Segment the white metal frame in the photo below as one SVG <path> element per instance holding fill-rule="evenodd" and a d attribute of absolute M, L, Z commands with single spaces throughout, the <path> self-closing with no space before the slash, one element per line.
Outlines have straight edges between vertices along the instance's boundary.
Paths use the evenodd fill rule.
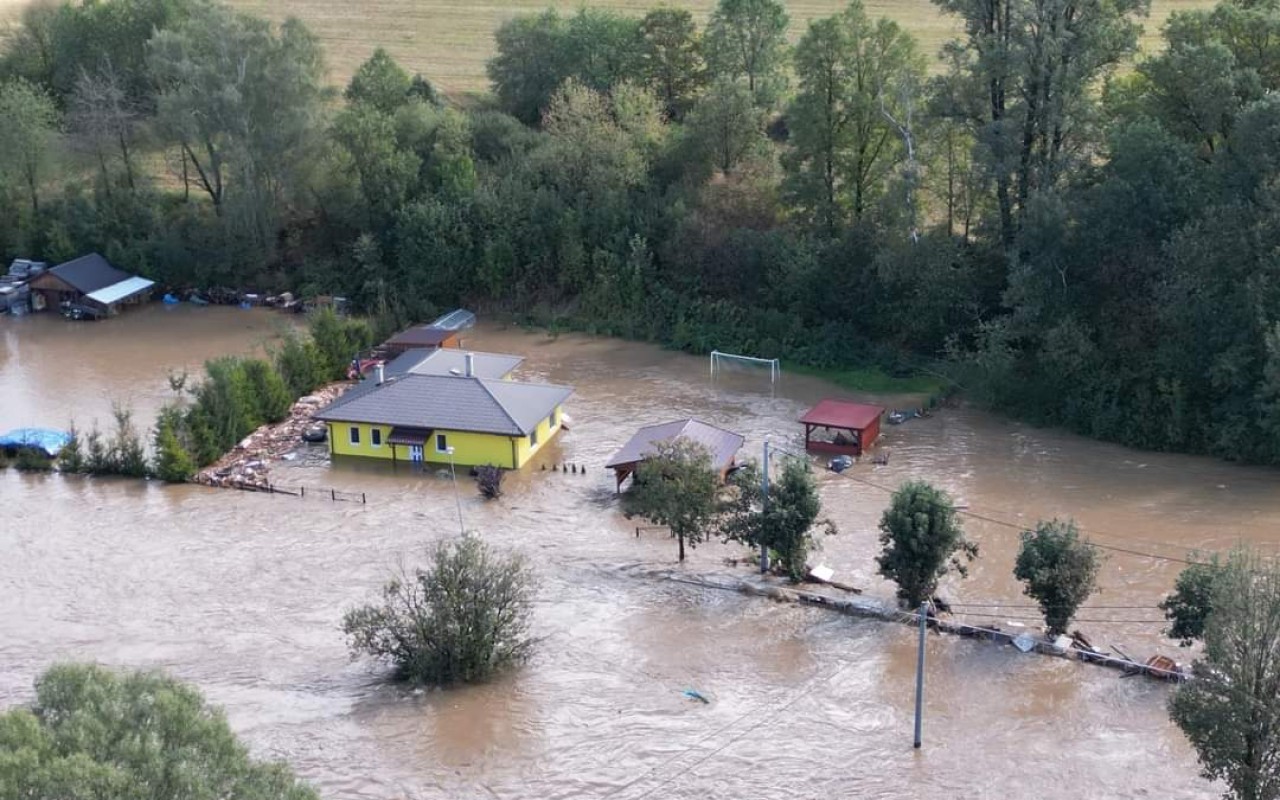
<path fill-rule="evenodd" d="M 719 359 L 724 358 L 761 364 L 767 364 L 770 369 L 770 383 L 776 383 L 781 374 L 780 359 L 775 358 L 771 359 L 754 357 L 734 354 L 713 350 L 710 354 L 710 364 L 711 378 L 715 378 L 719 364 Z"/>

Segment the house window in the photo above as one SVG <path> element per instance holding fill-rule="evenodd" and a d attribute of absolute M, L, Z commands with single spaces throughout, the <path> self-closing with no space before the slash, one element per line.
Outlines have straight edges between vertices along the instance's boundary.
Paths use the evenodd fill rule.
<path fill-rule="evenodd" d="M 437 434 L 435 438 L 436 440 L 436 451 L 440 453 L 445 453 L 448 449 L 447 436 L 443 434 Z"/>
<path fill-rule="evenodd" d="M 538 430 L 536 426 L 530 434 L 530 442 L 531 446 L 536 447 L 538 444 Z"/>
<path fill-rule="evenodd" d="M 360 445 L 360 429 L 356 426 L 351 426 L 349 430 L 349 440 L 351 445 Z"/>
<path fill-rule="evenodd" d="M 550 416 L 550 420 L 549 427 L 554 428 L 558 425 L 558 409 L 553 409 Z"/>
<path fill-rule="evenodd" d="M 382 446 L 382 433 L 381 429 L 374 427 L 376 428 L 371 429 L 371 445 L 376 448 Z"/>

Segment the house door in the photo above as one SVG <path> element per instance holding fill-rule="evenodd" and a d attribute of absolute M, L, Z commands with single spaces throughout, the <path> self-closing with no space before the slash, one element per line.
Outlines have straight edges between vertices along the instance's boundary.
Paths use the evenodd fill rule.
<path fill-rule="evenodd" d="M 415 444 L 416 445 L 410 445 L 409 454 L 410 461 L 414 463 L 420 463 L 424 461 L 423 450 L 423 446 Z"/>

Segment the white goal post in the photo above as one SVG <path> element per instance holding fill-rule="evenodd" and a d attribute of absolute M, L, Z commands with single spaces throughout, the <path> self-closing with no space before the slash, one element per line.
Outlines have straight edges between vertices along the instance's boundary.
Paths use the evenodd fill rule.
<path fill-rule="evenodd" d="M 765 365 L 769 367 L 771 383 L 776 383 L 781 373 L 780 360 L 776 358 L 770 359 L 762 358 L 726 353 L 716 350 L 710 352 L 710 372 L 713 379 L 722 368 L 725 362 L 743 362 L 756 365 Z"/>

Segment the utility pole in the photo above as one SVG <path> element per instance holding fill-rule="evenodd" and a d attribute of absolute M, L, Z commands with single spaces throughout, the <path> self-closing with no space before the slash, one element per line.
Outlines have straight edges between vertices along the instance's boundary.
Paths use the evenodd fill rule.
<path fill-rule="evenodd" d="M 919 636 L 916 683 L 914 739 L 914 749 L 920 749 L 922 745 L 922 721 L 926 634 L 927 612 L 927 601 L 921 603 L 919 611 Z"/>
<path fill-rule="evenodd" d="M 450 458 L 451 477 L 460 530 L 460 535 L 465 537 L 466 533 L 464 524 L 461 504 L 456 481 L 456 470 L 454 460 L 455 449 L 451 446 L 446 448 L 446 452 Z"/>
<path fill-rule="evenodd" d="M 767 436 L 763 446 L 762 469 L 762 512 L 767 509 L 769 486 L 769 453 L 770 445 Z M 761 541 L 760 568 L 761 574 L 767 574 L 770 567 L 770 562 L 768 548 L 765 543 Z"/>

